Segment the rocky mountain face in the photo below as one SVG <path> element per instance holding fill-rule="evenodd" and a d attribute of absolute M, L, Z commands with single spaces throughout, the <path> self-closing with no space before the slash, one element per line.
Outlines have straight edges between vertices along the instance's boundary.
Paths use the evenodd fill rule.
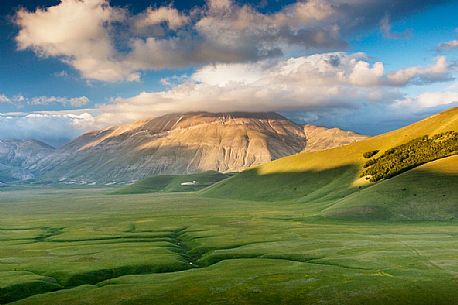
<path fill-rule="evenodd" d="M 349 144 L 366 139 L 367 136 L 362 135 L 349 131 L 345 131 L 338 128 L 329 128 L 312 125 L 304 125 L 304 132 L 306 136 L 307 143 L 305 151 L 314 151 L 327 149 L 341 146 Z"/>
<path fill-rule="evenodd" d="M 171 114 L 149 120 L 139 121 L 132 124 L 113 127 L 100 131 L 89 132 L 58 149 L 55 153 L 32 166 L 33 172 L 46 180 L 85 184 L 98 183 L 130 182 L 148 176 L 162 174 L 186 174 L 213 170 L 221 172 L 235 172 L 279 158 L 300 152 L 305 149 L 314 150 L 345 144 L 361 139 L 362 136 L 338 130 L 327 132 L 325 128 L 318 128 L 309 134 L 309 130 L 275 113 L 222 113 L 218 114 L 199 112 L 200 113 Z M 321 135 L 325 138 L 332 135 L 333 139 L 320 139 Z"/>
<path fill-rule="evenodd" d="M 54 148 L 42 142 L 34 140 L 0 140 L 0 185 L 8 182 L 28 180 L 34 178 L 33 173 L 28 169 L 31 167 L 42 159 L 43 159 L 49 156 L 54 152 Z"/>
<path fill-rule="evenodd" d="M 63 181 L 71 179 L 86 182 L 96 181 L 106 183 L 117 181 L 127 182 L 147 176 L 161 174 L 183 174 L 214 170 L 222 172 L 240 171 L 253 165 L 261 164 L 280 157 L 293 154 L 306 148 L 303 128 L 274 113 L 251 114 L 243 113 L 220 114 L 200 113 L 189 113 L 187 114 L 174 114 L 85 134 L 59 149 L 53 156 L 36 165 L 35 170 L 46 177 Z"/>

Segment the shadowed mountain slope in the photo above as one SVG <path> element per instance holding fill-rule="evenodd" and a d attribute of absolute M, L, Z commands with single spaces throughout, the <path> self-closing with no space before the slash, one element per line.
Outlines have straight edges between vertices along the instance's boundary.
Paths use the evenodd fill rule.
<path fill-rule="evenodd" d="M 54 148 L 42 142 L 34 140 L 0 140 L 0 182 L 3 183 L 15 181 L 19 181 L 32 179 L 35 176 L 27 169 L 33 164 L 39 161 L 40 159 L 45 158 L 54 152 Z"/>

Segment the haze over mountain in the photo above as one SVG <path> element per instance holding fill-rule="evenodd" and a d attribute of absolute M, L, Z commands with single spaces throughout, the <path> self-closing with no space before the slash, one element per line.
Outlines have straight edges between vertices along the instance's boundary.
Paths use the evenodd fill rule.
<path fill-rule="evenodd" d="M 60 180 L 61 182 L 73 180 L 82 183 L 100 182 L 104 183 L 117 182 L 127 182 L 148 176 L 162 174 L 183 174 L 201 172 L 212 170 L 222 172 L 238 172 L 252 166 L 261 164 L 306 150 L 314 150 L 344 145 L 366 137 L 337 129 L 309 126 L 305 128 L 276 113 L 199 113 L 172 114 L 148 120 L 138 121 L 134 123 L 87 133 L 58 149 L 55 153 L 32 166 L 32 170 L 39 176 L 52 181 Z"/>
<path fill-rule="evenodd" d="M 3 183 L 21 180 L 27 180 L 35 177 L 29 169 L 30 167 L 41 159 L 45 158 L 54 152 L 54 148 L 42 142 L 34 140 L 0 140 L 0 183 Z"/>

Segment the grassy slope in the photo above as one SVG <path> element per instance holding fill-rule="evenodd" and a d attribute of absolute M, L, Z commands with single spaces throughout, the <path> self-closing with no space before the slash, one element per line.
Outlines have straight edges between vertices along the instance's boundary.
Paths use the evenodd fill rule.
<path fill-rule="evenodd" d="M 106 195 L 106 189 L 34 189 L 2 192 L 0 198 L 0 214 L 9 216 L 0 218 L 0 305 L 14 300 L 10 305 L 129 305 L 210 304 L 233 305 L 237 304 L 344 305 L 451 305 L 458 299 L 457 283 L 458 263 L 456 259 L 458 227 L 455 222 L 424 222 L 418 223 L 356 222 L 317 218 L 315 210 L 298 202 L 268 203 L 206 198 L 193 194 L 163 193 L 128 196 Z"/>
<path fill-rule="evenodd" d="M 458 218 L 458 156 L 453 156 L 429 163 L 390 179 L 382 181 L 370 187 L 354 193 L 348 196 L 323 212 L 330 217 L 367 219 L 380 218 L 402 220 L 426 220 L 430 219 L 443 220 Z"/>
<path fill-rule="evenodd" d="M 140 193 L 163 192 L 187 192 L 200 190 L 228 177 L 228 175 L 212 171 L 202 173 L 186 175 L 162 175 L 149 177 L 141 180 L 131 185 L 118 190 L 113 193 L 117 194 L 135 194 Z M 187 182 L 191 182 L 193 181 L 197 181 L 199 185 L 184 186 L 180 183 Z"/>
<path fill-rule="evenodd" d="M 243 200 L 272 201 L 280 201 L 300 198 L 304 201 L 310 202 L 312 198 L 321 201 L 328 199 L 332 199 L 339 198 L 347 194 L 351 186 L 351 182 L 353 178 L 357 173 L 357 167 L 349 165 L 338 168 L 331 168 L 324 170 L 314 170 L 303 172 L 272 173 L 264 175 L 258 175 L 258 169 L 249 170 L 214 185 L 202 192 L 204 196 L 220 198 L 227 198 Z"/>
<path fill-rule="evenodd" d="M 458 108 L 454 108 L 395 131 L 342 147 L 316 152 L 303 153 L 283 158 L 251 169 L 220 183 L 214 185 L 203 192 L 205 196 L 220 198 L 224 197 L 229 198 L 272 201 L 293 199 L 308 202 L 314 202 L 321 201 L 330 204 L 336 200 L 341 199 L 359 189 L 359 185 L 364 182 L 357 178 L 362 166 L 367 160 L 362 156 L 364 152 L 375 150 L 383 151 L 424 135 L 431 135 L 452 130 L 458 131 Z"/>

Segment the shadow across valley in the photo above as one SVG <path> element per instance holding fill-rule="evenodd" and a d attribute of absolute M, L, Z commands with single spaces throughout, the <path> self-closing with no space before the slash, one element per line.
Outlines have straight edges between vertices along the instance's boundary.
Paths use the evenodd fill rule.
<path fill-rule="evenodd" d="M 313 170 L 298 172 L 283 172 L 264 174 L 260 174 L 258 169 L 250 169 L 213 186 L 203 191 L 202 194 L 209 197 L 224 198 L 243 200 L 266 201 L 276 201 L 293 200 L 322 202 L 340 199 L 359 189 L 353 185 L 353 181 L 358 177 L 359 169 L 357 165 L 348 165 L 339 167 L 320 170 Z"/>

